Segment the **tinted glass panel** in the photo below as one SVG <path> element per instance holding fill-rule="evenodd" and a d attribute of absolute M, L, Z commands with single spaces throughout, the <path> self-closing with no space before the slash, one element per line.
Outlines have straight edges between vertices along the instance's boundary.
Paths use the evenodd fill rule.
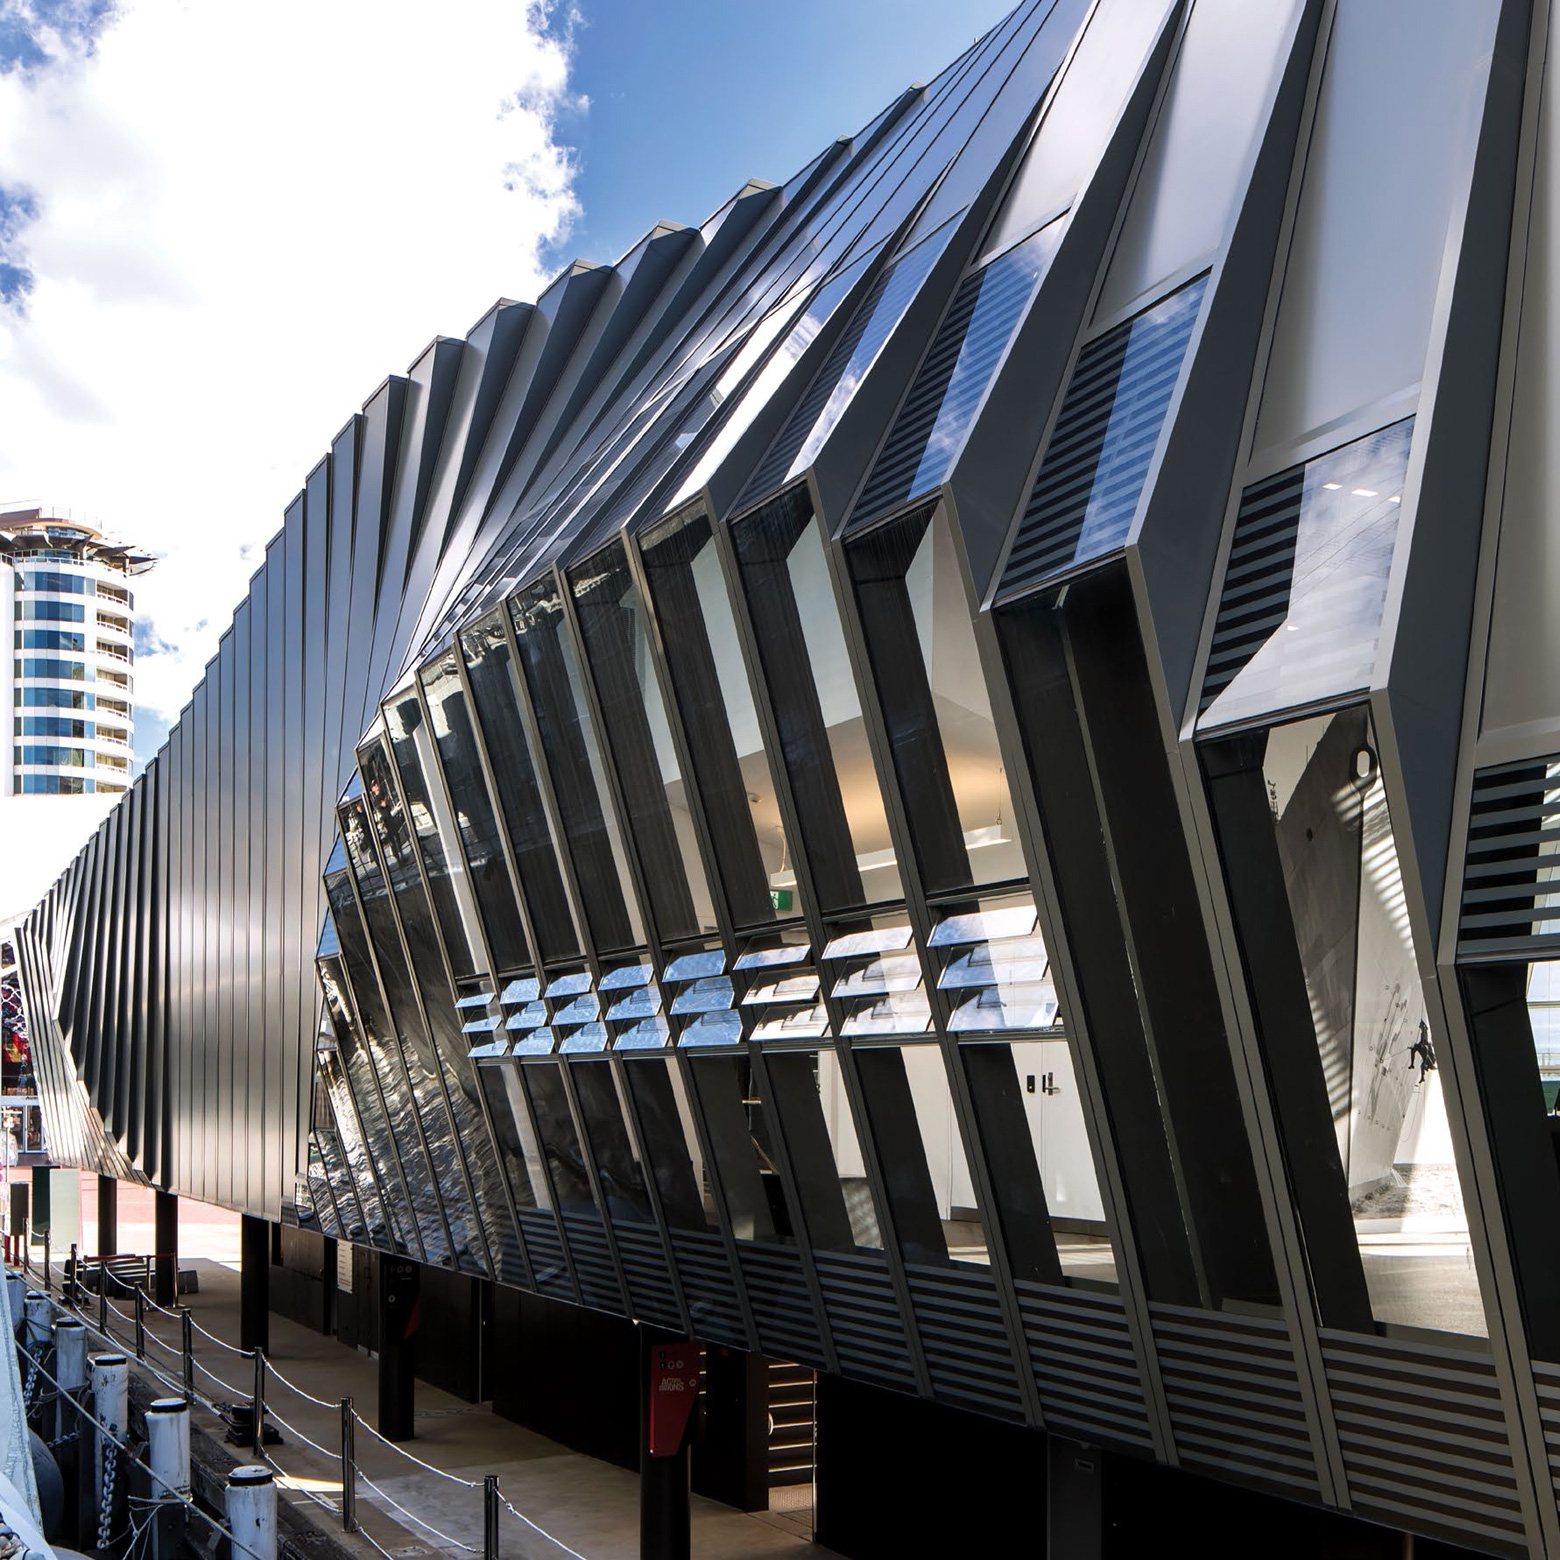
<path fill-rule="evenodd" d="M 676 1063 L 663 1057 L 631 1060 L 623 1070 L 635 1106 L 663 1212 L 671 1226 L 695 1230 L 716 1230 L 720 1226 L 713 1191 L 693 1119 L 691 1103 Z"/>
<path fill-rule="evenodd" d="M 1247 720 L 1366 688 L 1373 673 L 1413 428 L 1412 418 L 1247 488 L 1241 499 L 1206 672 L 1199 729 Z"/>
<path fill-rule="evenodd" d="M 794 1245 L 796 1239 L 778 1159 L 778 1152 L 769 1109 L 748 1057 L 690 1056 L 689 1075 L 703 1118 L 736 1239 Z"/>

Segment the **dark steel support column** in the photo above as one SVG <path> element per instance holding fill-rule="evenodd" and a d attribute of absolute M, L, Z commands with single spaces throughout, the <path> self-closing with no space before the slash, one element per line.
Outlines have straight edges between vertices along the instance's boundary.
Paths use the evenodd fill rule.
<path fill-rule="evenodd" d="M 178 1244 L 178 1196 L 158 1189 L 154 1195 L 154 1300 L 157 1305 L 172 1307 L 176 1302 L 177 1292 Z"/>
<path fill-rule="evenodd" d="M 97 1253 L 100 1257 L 117 1255 L 117 1241 L 118 1183 L 116 1178 L 99 1174 L 97 1178 Z"/>
<path fill-rule="evenodd" d="M 269 1317 L 271 1234 L 269 1221 L 244 1214 L 241 1218 L 241 1286 L 240 1347 L 269 1351 Z"/>
<path fill-rule="evenodd" d="M 1097 1560 L 1103 1552 L 1103 1454 L 1096 1448 L 1052 1436 L 1047 1443 L 1046 1528 L 1045 1560 Z"/>
<path fill-rule="evenodd" d="M 651 1411 L 655 1344 L 664 1340 L 664 1336 L 640 1325 L 640 1560 L 691 1560 L 690 1434 L 685 1432 L 680 1449 L 672 1456 L 651 1456 Z"/>
<path fill-rule="evenodd" d="M 417 1356 L 416 1337 L 419 1319 L 420 1265 L 409 1260 L 379 1253 L 379 1319 L 378 1412 L 380 1433 L 389 1440 L 402 1441 L 414 1438 L 415 1389 Z"/>
<path fill-rule="evenodd" d="M 692 1482 L 697 1492 L 743 1511 L 767 1510 L 769 1493 L 768 1437 L 768 1364 L 763 1355 L 709 1344 L 705 1350 L 703 1422 L 693 1453 Z"/>

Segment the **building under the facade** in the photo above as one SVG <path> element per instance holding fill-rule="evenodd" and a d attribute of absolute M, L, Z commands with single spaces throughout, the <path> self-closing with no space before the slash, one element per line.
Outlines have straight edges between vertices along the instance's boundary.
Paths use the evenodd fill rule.
<path fill-rule="evenodd" d="M 659 225 L 614 265 L 575 264 L 533 304 L 501 301 L 463 338 L 440 338 L 348 420 L 300 492 L 170 741 L 20 932 L 18 954 L 51 1141 L 63 1158 L 496 1285 L 502 1317 L 518 1291 L 820 1370 L 819 1480 L 910 1467 L 897 1426 L 919 1425 L 962 1474 L 911 1503 L 918 1523 L 1015 1500 L 1009 1474 L 1051 1439 L 1054 1489 L 1097 1474 L 1063 1439 L 1105 1449 L 1107 1470 L 1172 1466 L 1294 1504 L 1276 1534 L 1322 1509 L 1492 1554 L 1560 1554 L 1560 1173 L 1548 1070 L 1560 948 L 1560 647 L 1556 596 L 1560 180 L 1546 0 L 1027 0 L 966 54 L 780 185 L 748 184 L 700 228 Z M 843 1493 L 827 1538 L 849 1549 Z"/>

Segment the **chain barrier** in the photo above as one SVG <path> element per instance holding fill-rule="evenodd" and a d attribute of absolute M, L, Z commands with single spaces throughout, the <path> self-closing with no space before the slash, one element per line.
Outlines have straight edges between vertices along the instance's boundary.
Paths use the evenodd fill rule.
<path fill-rule="evenodd" d="M 107 1552 L 111 1539 L 113 1504 L 117 1481 L 117 1443 L 111 1442 L 102 1448 L 102 1477 L 97 1547 L 100 1553 Z"/>
<path fill-rule="evenodd" d="M 477 1548 L 459 1541 L 433 1527 L 398 1502 L 370 1477 L 359 1468 L 356 1475 L 362 1482 L 377 1493 L 381 1499 L 409 1520 L 448 1546 L 469 1553 L 478 1553 Z"/>
<path fill-rule="evenodd" d="M 340 1403 L 327 1401 L 314 1396 L 295 1384 L 276 1367 L 273 1361 L 268 1358 L 266 1363 L 270 1377 L 279 1382 L 297 1395 L 316 1407 L 334 1412 Z"/>
<path fill-rule="evenodd" d="M 354 1411 L 354 1419 L 377 1440 L 390 1450 L 426 1471 L 436 1474 L 449 1481 L 470 1489 L 481 1488 L 480 1481 L 467 1480 L 442 1469 L 437 1468 L 405 1450 L 403 1446 L 389 1440 L 371 1424 Z"/>

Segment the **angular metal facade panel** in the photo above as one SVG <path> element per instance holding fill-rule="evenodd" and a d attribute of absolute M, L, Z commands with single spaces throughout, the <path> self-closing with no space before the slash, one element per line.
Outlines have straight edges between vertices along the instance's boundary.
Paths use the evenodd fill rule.
<path fill-rule="evenodd" d="M 1560 1183 L 1546 1082 L 1560 1086 L 1560 719 L 1542 666 L 1546 510 L 1547 7 L 1479 0 L 1427 27 L 1395 2 L 1028 0 L 963 56 L 779 187 L 748 185 L 699 229 L 656 227 L 615 266 L 573 265 L 534 305 L 499 302 L 464 339 L 439 338 L 350 418 L 310 474 L 167 745 L 13 939 L 55 1156 L 430 1263 L 1494 1552 L 1560 1555 Z"/>

